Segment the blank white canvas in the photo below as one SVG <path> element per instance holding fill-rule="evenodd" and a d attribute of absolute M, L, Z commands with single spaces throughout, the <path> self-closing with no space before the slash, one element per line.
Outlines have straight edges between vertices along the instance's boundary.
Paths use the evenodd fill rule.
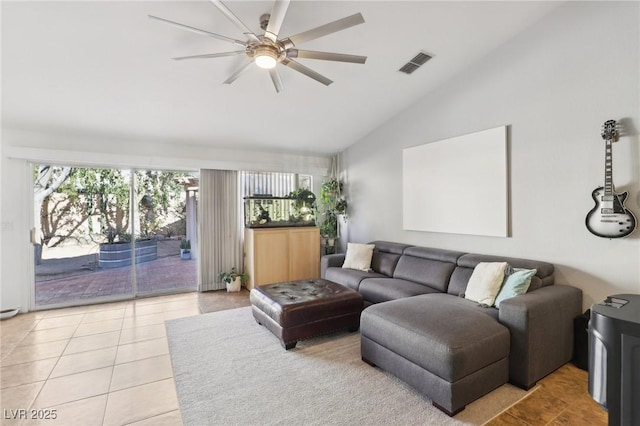
<path fill-rule="evenodd" d="M 496 128 L 404 149 L 403 154 L 403 229 L 409 230 L 504 237 L 508 237 L 508 209 L 507 156 L 506 125 Z"/>

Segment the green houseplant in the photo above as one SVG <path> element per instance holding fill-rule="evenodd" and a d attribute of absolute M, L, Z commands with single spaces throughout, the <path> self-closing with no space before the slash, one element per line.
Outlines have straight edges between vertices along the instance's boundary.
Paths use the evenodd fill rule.
<path fill-rule="evenodd" d="M 326 254 L 330 254 L 335 252 L 335 240 L 339 237 L 338 220 L 339 215 L 346 219 L 347 213 L 348 202 L 341 194 L 343 183 L 336 178 L 332 178 L 322 184 L 319 199 L 321 207 L 321 212 L 323 219 L 320 225 L 320 232 L 324 242 Z"/>
<path fill-rule="evenodd" d="M 238 272 L 236 267 L 232 267 L 230 271 L 221 271 L 219 274 L 219 278 L 226 284 L 227 292 L 235 292 L 240 291 L 242 283 L 246 283 L 249 274 Z"/>

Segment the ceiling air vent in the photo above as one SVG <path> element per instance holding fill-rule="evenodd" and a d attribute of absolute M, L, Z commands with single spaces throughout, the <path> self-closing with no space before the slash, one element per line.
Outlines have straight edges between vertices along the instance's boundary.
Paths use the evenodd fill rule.
<path fill-rule="evenodd" d="M 408 74 L 412 73 L 425 63 L 433 57 L 423 52 L 420 52 L 408 62 L 399 69 L 399 71 Z"/>

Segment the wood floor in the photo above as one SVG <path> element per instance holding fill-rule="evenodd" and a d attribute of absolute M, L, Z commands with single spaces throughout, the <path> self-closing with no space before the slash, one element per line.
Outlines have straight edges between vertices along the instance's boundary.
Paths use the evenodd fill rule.
<path fill-rule="evenodd" d="M 126 425 L 181 425 L 164 326 L 165 320 L 251 305 L 248 291 L 237 293 L 216 292 L 183 294 L 107 304 L 34 312 L 21 315 L 1 323 L 0 401 L 4 414 L 1 424 Z M 607 425 L 606 412 L 591 399 L 587 391 L 587 373 L 570 364 L 566 365 L 539 382 L 538 387 L 530 395 L 487 423 L 493 425 Z M 35 407 L 56 407 L 58 418 L 46 420 L 11 418 L 12 410 L 27 409 Z"/>
<path fill-rule="evenodd" d="M 514 425 L 602 425 L 607 426 L 607 413 L 590 396 L 588 392 L 587 373 L 569 362 L 537 383 L 539 387 L 530 395 L 487 423 L 491 426 Z"/>

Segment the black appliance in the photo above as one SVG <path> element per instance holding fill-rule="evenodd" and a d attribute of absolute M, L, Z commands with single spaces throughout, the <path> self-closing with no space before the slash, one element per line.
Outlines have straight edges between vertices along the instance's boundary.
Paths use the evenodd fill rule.
<path fill-rule="evenodd" d="M 608 411 L 609 426 L 640 425 L 640 295 L 621 294 L 607 297 L 603 302 L 595 304 L 591 307 L 591 315 L 589 323 L 589 377 L 588 382 L 589 392 L 593 399 Z"/>
<path fill-rule="evenodd" d="M 583 370 L 588 370 L 588 325 L 590 317 L 590 310 L 587 310 L 582 314 L 574 318 L 574 345 L 572 362 L 579 368 Z"/>

